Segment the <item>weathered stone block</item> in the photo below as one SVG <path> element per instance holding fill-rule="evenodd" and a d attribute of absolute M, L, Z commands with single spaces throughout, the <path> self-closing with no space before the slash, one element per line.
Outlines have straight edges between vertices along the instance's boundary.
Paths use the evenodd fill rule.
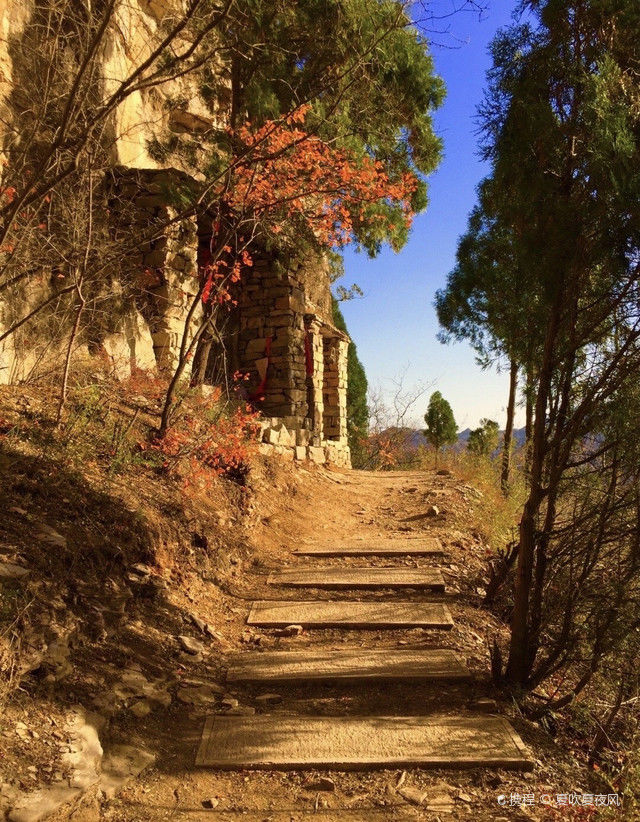
<path fill-rule="evenodd" d="M 275 428 L 268 428 L 263 435 L 263 441 L 271 445 L 275 445 L 279 444 L 280 438 L 280 432 Z"/>
<path fill-rule="evenodd" d="M 310 441 L 310 431 L 303 429 L 298 429 L 296 432 L 296 440 L 297 446 L 308 446 Z"/>
<path fill-rule="evenodd" d="M 279 444 L 286 447 L 290 448 L 296 446 L 296 440 L 294 432 L 289 432 L 285 426 L 283 425 L 279 433 Z"/>
<path fill-rule="evenodd" d="M 324 464 L 326 461 L 326 456 L 324 448 L 320 447 L 313 446 L 309 446 L 307 450 L 308 450 L 309 459 L 318 464 Z"/>

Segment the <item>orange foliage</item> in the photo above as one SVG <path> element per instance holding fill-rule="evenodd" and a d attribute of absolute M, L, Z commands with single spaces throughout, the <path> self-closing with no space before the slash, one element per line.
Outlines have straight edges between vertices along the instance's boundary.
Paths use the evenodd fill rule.
<path fill-rule="evenodd" d="M 222 401 L 221 390 L 216 388 L 210 396 L 191 401 L 188 408 L 162 438 L 140 443 L 141 449 L 161 455 L 163 468 L 170 473 L 184 476 L 184 486 L 205 485 L 215 476 L 224 476 L 242 485 L 248 472 L 249 461 L 257 450 L 258 420 L 259 414 L 245 404 L 232 407 Z"/>
<path fill-rule="evenodd" d="M 281 124 L 270 121 L 254 130 L 248 122 L 236 134 L 245 151 L 235 169 L 235 180 L 230 188 L 229 203 L 234 209 L 248 209 L 256 216 L 271 221 L 274 232 L 282 231 L 287 220 L 301 217 L 321 243 L 329 247 L 342 247 L 353 239 L 353 211 L 363 219 L 365 206 L 385 200 L 400 205 L 409 225 L 413 217 L 410 201 L 418 183 L 413 174 L 405 174 L 400 181 L 392 181 L 384 169 L 384 164 L 369 157 L 358 158 L 303 130 L 300 126 L 305 120 L 310 107 L 304 105 Z"/>
<path fill-rule="evenodd" d="M 381 162 L 368 157 L 358 158 L 305 131 L 302 126 L 311 107 L 302 106 L 282 122 L 269 121 L 255 130 L 249 122 L 230 135 L 241 145 L 230 183 L 219 193 L 224 212 L 239 215 L 247 214 L 267 224 L 272 234 L 281 234 L 292 224 L 299 226 L 300 220 L 320 243 L 328 248 L 340 248 L 353 240 L 354 219 L 364 220 L 366 206 L 383 202 L 399 205 L 408 227 L 412 220 L 411 198 L 417 187 L 417 178 L 408 172 L 398 181 L 392 181 Z M 217 221 L 213 226 L 211 253 L 214 262 L 206 263 L 200 270 L 203 303 L 234 303 L 227 284 L 238 282 L 243 268 L 253 265 L 250 253 L 245 247 L 235 255 L 228 245 L 215 248 L 220 225 Z M 385 220 L 381 214 L 368 217 Z"/>

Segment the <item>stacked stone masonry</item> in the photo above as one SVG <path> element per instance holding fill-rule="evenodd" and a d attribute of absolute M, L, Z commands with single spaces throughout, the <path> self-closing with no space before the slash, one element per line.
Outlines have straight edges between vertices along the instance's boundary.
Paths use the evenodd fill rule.
<path fill-rule="evenodd" d="M 264 414 L 261 450 L 288 458 L 348 466 L 350 462 L 346 421 L 348 336 L 333 326 L 328 268 L 323 257 L 313 252 L 285 262 L 273 254 L 253 250 L 253 265 L 246 267 L 234 295 L 235 305 L 226 319 L 225 343 L 228 377 L 238 372 L 247 376 L 244 398 Z M 198 250 L 208 246 L 206 217 L 175 220 L 175 213 L 167 201 L 172 190 L 189 184 L 188 175 L 174 170 L 148 170 L 117 168 L 113 174 L 113 208 L 116 224 L 137 225 L 142 240 L 130 263 L 143 277 L 138 308 L 150 328 L 158 368 L 169 370 L 177 363 L 186 316 L 198 288 Z M 199 316 L 193 316 L 194 329 Z M 212 357 L 220 355 L 214 348 Z"/>
<path fill-rule="evenodd" d="M 292 459 L 310 459 L 317 463 L 329 462 L 343 466 L 351 464 L 347 438 L 346 411 L 348 337 L 330 323 L 331 309 L 328 275 L 324 261 L 316 257 L 296 260 L 284 266 L 266 255 L 258 258 L 244 277 L 237 301 L 238 327 L 237 361 L 240 370 L 249 375 L 248 394 L 269 418 L 264 424 L 261 450 L 266 453 L 276 452 Z M 325 289 L 318 289 L 319 283 L 325 283 Z"/>

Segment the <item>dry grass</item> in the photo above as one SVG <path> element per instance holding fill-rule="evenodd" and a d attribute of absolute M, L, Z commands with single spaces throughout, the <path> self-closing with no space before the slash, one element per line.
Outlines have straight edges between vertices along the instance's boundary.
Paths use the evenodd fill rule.
<path fill-rule="evenodd" d="M 477 499 L 473 514 L 475 529 L 485 542 L 495 550 L 502 550 L 508 544 L 517 538 L 517 527 L 526 497 L 526 486 L 520 469 L 517 465 L 513 468 L 511 487 L 507 497 L 500 488 L 500 467 L 499 458 L 478 457 L 465 452 L 446 452 L 440 460 L 439 468 L 447 468 L 453 471 L 457 477 L 477 492 Z M 426 452 L 422 458 L 422 467 L 433 469 L 433 455 Z"/>

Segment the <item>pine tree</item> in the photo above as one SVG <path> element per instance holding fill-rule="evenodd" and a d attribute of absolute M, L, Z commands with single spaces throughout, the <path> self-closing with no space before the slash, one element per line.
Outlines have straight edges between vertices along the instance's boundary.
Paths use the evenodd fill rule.
<path fill-rule="evenodd" d="M 459 241 L 455 268 L 448 275 L 446 288 L 436 292 L 435 305 L 442 330 L 438 336 L 441 342 L 447 343 L 453 339 L 469 341 L 476 352 L 478 363 L 485 369 L 506 359 L 510 375 L 506 425 L 503 440 L 501 485 L 506 494 L 509 488 L 512 442 L 519 370 L 525 373 L 525 397 L 529 396 L 536 355 L 542 345 L 543 305 L 535 275 L 518 241 L 519 233 L 517 227 L 500 219 L 495 203 L 499 195 L 492 178 L 486 178 L 478 188 L 479 203 L 470 214 L 467 231 Z M 530 431 L 531 404 L 527 402 L 527 420 L 526 431 Z"/>
<path fill-rule="evenodd" d="M 351 340 L 348 350 L 347 373 L 348 377 L 347 400 L 347 423 L 348 439 L 351 452 L 352 465 L 357 468 L 361 463 L 364 456 L 363 440 L 367 437 L 369 425 L 369 409 L 367 403 L 367 395 L 368 383 L 364 367 L 358 357 L 356 345 Z M 337 300 L 333 297 L 333 316 L 336 327 L 348 334 L 348 329 Z"/>
<path fill-rule="evenodd" d="M 468 438 L 467 447 L 468 451 L 476 456 L 490 456 L 497 447 L 499 436 L 499 424 L 495 421 L 483 417 L 480 421 L 480 427 L 471 431 Z"/>
<path fill-rule="evenodd" d="M 439 453 L 443 446 L 457 442 L 457 427 L 450 404 L 443 398 L 441 392 L 437 391 L 431 395 L 427 411 L 424 417 L 426 427 L 424 434 L 428 441 L 435 449 L 435 463 L 437 467 Z"/>
<path fill-rule="evenodd" d="M 489 94 L 481 112 L 485 157 L 491 161 L 496 221 L 513 233 L 518 260 L 524 262 L 540 307 L 542 345 L 536 351 L 533 419 L 528 493 L 520 524 L 507 680 L 518 687 L 530 687 L 561 665 L 569 652 L 565 640 L 577 628 L 576 601 L 582 590 L 571 580 L 564 591 L 558 583 L 563 561 L 554 561 L 563 493 L 575 493 L 574 472 L 584 465 L 584 440 L 604 430 L 603 415 L 609 401 L 640 366 L 640 313 L 638 309 L 640 229 L 640 88 L 637 69 L 637 41 L 640 28 L 640 7 L 636 0 L 530 0 L 522 5 L 529 12 L 527 21 L 501 32 L 494 42 Z M 599 631 L 587 683 L 606 646 Z M 581 520 L 596 522 L 604 508 L 581 509 Z M 550 634 L 556 638 L 552 648 L 540 653 Z M 563 521 L 563 534 L 572 531 Z M 598 565 L 589 559 L 589 571 Z M 556 613 L 564 601 L 565 613 Z"/>

